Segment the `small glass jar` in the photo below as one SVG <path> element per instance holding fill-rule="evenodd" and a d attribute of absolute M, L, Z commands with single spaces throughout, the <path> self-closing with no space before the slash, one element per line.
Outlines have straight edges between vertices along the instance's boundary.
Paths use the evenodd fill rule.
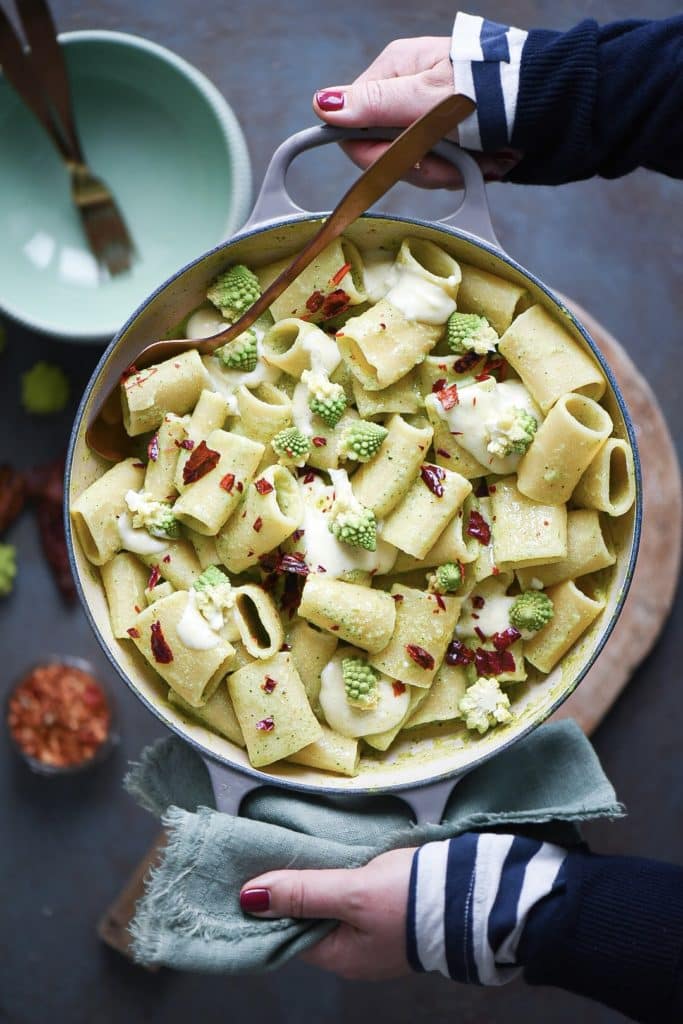
<path fill-rule="evenodd" d="M 48 776 L 64 776 L 82 772 L 102 762 L 120 741 L 116 726 L 116 715 L 110 691 L 96 674 L 94 668 L 87 660 L 77 657 L 53 654 L 45 657 L 29 666 L 9 693 L 5 702 L 5 721 L 12 746 L 21 759 L 36 773 Z M 35 745 L 28 741 L 25 747 L 17 734 L 21 727 L 21 721 L 12 723 L 10 719 L 21 713 L 21 706 L 17 707 L 17 691 L 38 669 L 61 666 L 67 669 L 73 669 L 90 677 L 85 684 L 98 688 L 100 699 L 96 699 L 93 693 L 81 695 L 83 703 L 87 704 L 90 699 L 93 712 L 104 704 L 107 712 L 106 725 L 106 734 L 91 753 L 89 748 L 93 744 L 82 740 L 87 755 L 78 760 L 70 759 L 63 763 L 57 763 L 53 760 L 44 760 L 26 748 Z M 41 727 L 48 730 L 52 722 L 42 720 Z M 56 752 L 48 750 L 49 740 L 45 739 L 47 752 L 52 758 Z M 74 732 L 88 727 L 85 719 Z M 52 715 L 47 709 L 45 715 Z"/>

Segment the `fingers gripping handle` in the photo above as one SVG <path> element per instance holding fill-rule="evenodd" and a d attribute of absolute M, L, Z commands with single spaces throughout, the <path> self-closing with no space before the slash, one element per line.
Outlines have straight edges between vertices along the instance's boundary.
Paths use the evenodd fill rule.
<path fill-rule="evenodd" d="M 358 129 L 322 126 L 305 129 L 285 140 L 276 150 L 266 171 L 261 189 L 250 217 L 244 227 L 248 229 L 288 216 L 310 212 L 304 210 L 293 201 L 286 188 L 286 174 L 297 155 L 320 146 L 349 139 L 369 138 L 392 141 L 401 133 L 401 129 L 384 128 Z M 453 143 L 443 140 L 435 146 L 433 152 L 454 164 L 461 172 L 464 184 L 463 200 L 456 212 L 439 222 L 474 235 L 501 249 L 491 222 L 484 181 L 477 163 L 469 154 Z"/>

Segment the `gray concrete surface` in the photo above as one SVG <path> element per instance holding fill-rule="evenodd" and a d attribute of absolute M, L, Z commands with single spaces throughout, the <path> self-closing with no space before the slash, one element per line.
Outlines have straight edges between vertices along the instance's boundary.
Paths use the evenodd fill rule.
<path fill-rule="evenodd" d="M 125 765 L 161 728 L 111 674 L 79 609 L 67 610 L 59 603 L 37 547 L 34 524 L 27 516 L 10 536 L 19 547 L 22 566 L 16 595 L 0 607 L 0 697 L 31 661 L 49 652 L 78 653 L 90 658 L 115 688 L 124 741 L 114 757 L 97 772 L 74 781 L 47 781 L 33 777 L 14 759 L 0 730 L 0 1021 L 15 1024 L 180 1024 L 188 1021 L 340 1024 L 360 1018 L 411 1024 L 457 1020 L 462 1024 L 575 1024 L 616 1024 L 621 1016 L 568 994 L 514 984 L 499 990 L 467 989 L 432 976 L 376 985 L 345 983 L 296 963 L 268 978 L 230 980 L 164 973 L 147 975 L 97 943 L 94 922 L 153 838 L 158 825 L 120 790 Z M 104 27 L 142 34 L 171 47 L 206 72 L 229 99 L 243 122 L 258 183 L 276 142 L 312 121 L 309 98 L 315 88 L 353 78 L 392 37 L 448 33 L 455 6 L 442 0 L 349 0 L 336 6 L 303 0 L 217 3 L 54 0 L 54 9 L 61 29 Z M 590 309 L 620 338 L 655 389 L 680 448 L 683 413 L 680 367 L 682 185 L 644 171 L 617 182 L 594 181 L 550 189 L 497 185 L 489 189 L 494 220 L 504 246 L 525 265 Z M 592 826 L 587 834 L 596 849 L 683 861 L 683 780 L 680 755 L 683 726 L 679 639 L 683 607 L 681 596 L 661 640 L 595 737 L 597 749 L 630 815 L 623 821 Z M 10 325 L 8 351 L 0 364 L 0 459 L 29 465 L 57 455 L 64 448 L 77 396 L 94 366 L 98 350 L 53 343 Z M 551 3 L 547 0 L 469 4 L 466 9 L 523 26 L 567 27 L 580 18 L 661 17 L 678 11 L 674 0 Z M 74 404 L 62 417 L 38 422 L 21 413 L 17 398 L 17 374 L 41 357 L 67 367 L 74 384 Z M 340 153 L 303 158 L 291 175 L 293 193 L 318 208 L 331 205 L 349 181 L 349 167 Z M 438 217 L 453 207 L 453 196 L 419 194 L 405 186 L 390 197 L 387 207 Z"/>

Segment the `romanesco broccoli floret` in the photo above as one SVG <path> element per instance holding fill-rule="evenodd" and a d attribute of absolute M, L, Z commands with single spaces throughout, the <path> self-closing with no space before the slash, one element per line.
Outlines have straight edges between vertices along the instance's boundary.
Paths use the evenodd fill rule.
<path fill-rule="evenodd" d="M 235 596 L 229 577 L 219 568 L 215 565 L 209 565 L 193 583 L 193 599 L 195 606 L 205 619 L 210 627 L 215 630 L 219 630 L 226 624 L 228 616 L 234 606 Z"/>
<path fill-rule="evenodd" d="M 9 544 L 0 544 L 0 597 L 8 596 L 12 590 L 17 571 L 16 566 L 16 550 L 14 546 Z"/>
<path fill-rule="evenodd" d="M 342 671 L 347 701 L 351 706 L 360 710 L 370 710 L 377 705 L 379 695 L 378 688 L 378 673 L 368 662 L 360 658 L 351 657 L 342 659 Z"/>
<path fill-rule="evenodd" d="M 342 385 L 331 381 L 322 373 L 306 369 L 301 376 L 302 382 L 306 384 L 310 393 L 308 404 L 311 410 L 323 420 L 328 427 L 334 428 L 342 417 L 347 405 L 346 395 Z"/>
<path fill-rule="evenodd" d="M 271 444 L 281 464 L 303 466 L 311 448 L 310 439 L 300 430 L 295 425 L 279 431 L 271 440 Z"/>
<path fill-rule="evenodd" d="M 386 427 L 370 421 L 358 420 L 351 423 L 344 431 L 341 439 L 339 451 L 340 458 L 354 459 L 366 463 L 376 455 L 388 432 Z"/>
<path fill-rule="evenodd" d="M 247 311 L 261 294 L 261 290 L 257 277 L 249 268 L 241 263 L 230 268 L 217 277 L 208 290 L 207 297 L 220 311 L 227 320 L 234 322 Z"/>
<path fill-rule="evenodd" d="M 500 411 L 494 423 L 486 425 L 489 438 L 487 449 L 489 453 L 500 458 L 504 458 L 512 454 L 524 455 L 532 442 L 538 428 L 538 420 L 524 408 L 514 406 Z"/>
<path fill-rule="evenodd" d="M 537 590 L 528 590 L 518 596 L 509 611 L 509 618 L 511 625 L 519 631 L 526 640 L 530 634 L 537 632 L 550 622 L 554 615 L 554 609 L 552 601 L 544 592 Z"/>
<path fill-rule="evenodd" d="M 375 514 L 372 510 L 362 505 L 353 495 L 349 489 L 348 493 L 337 494 L 330 512 L 329 529 L 338 540 L 353 546 L 362 548 L 369 551 L 375 551 L 377 543 L 377 527 Z"/>
<path fill-rule="evenodd" d="M 493 677 L 480 677 L 468 688 L 458 704 L 459 711 L 465 722 L 466 728 L 484 734 L 492 726 L 510 722 L 513 717 L 509 709 L 510 705 L 509 697 L 501 689 L 497 679 Z"/>
<path fill-rule="evenodd" d="M 169 503 L 160 501 L 144 491 L 137 492 L 131 490 L 126 493 L 125 500 L 128 508 L 132 514 L 131 526 L 137 529 L 146 529 L 152 536 L 162 539 L 173 539 L 179 536 L 179 524 L 173 513 L 172 507 Z"/>
<path fill-rule="evenodd" d="M 214 353 L 225 367 L 232 369 L 250 373 L 256 368 L 258 357 L 257 338 L 255 333 L 250 327 L 231 342 L 216 349 Z"/>
<path fill-rule="evenodd" d="M 59 412 L 66 406 L 69 398 L 70 389 L 68 380 L 62 368 L 42 362 L 37 363 L 28 371 L 22 375 L 22 403 L 26 411 L 33 414 L 44 415 Z"/>
<path fill-rule="evenodd" d="M 451 314 L 447 322 L 446 333 L 448 345 L 452 353 L 462 355 L 469 350 L 481 355 L 494 351 L 498 340 L 498 336 L 485 317 L 470 313 L 456 312 Z"/>
<path fill-rule="evenodd" d="M 449 562 L 437 567 L 435 571 L 428 577 L 428 588 L 431 592 L 444 594 L 457 591 L 461 587 L 463 580 L 463 570 L 459 563 Z"/>

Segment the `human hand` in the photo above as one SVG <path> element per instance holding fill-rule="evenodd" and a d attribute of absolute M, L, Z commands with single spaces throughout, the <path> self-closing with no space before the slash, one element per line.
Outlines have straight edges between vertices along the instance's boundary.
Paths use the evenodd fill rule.
<path fill-rule="evenodd" d="M 361 868 L 330 870 L 288 870 L 269 872 L 246 882 L 240 894 L 240 905 L 244 911 L 263 918 L 332 918 L 341 921 L 337 928 L 300 956 L 307 962 L 351 980 L 380 980 L 408 974 L 410 970 L 406 955 L 406 915 L 411 865 L 415 849 L 399 849 L 380 855 Z"/>
<path fill-rule="evenodd" d="M 440 101 L 454 92 L 453 71 L 449 56 L 451 37 L 422 37 L 395 40 L 389 44 L 362 74 L 352 84 L 326 87 L 315 94 L 313 108 L 317 115 L 331 125 L 349 127 L 407 126 Z M 430 156 L 423 159 L 405 179 L 423 188 L 461 188 L 462 181 L 459 171 L 449 163 L 437 157 Z M 509 149 L 490 154 L 474 153 L 486 181 L 500 180 L 519 160 L 520 154 Z M 342 144 L 343 149 L 358 166 L 364 169 L 387 148 L 388 142 L 350 141 Z M 457 132 L 450 137 L 457 142 Z"/>

